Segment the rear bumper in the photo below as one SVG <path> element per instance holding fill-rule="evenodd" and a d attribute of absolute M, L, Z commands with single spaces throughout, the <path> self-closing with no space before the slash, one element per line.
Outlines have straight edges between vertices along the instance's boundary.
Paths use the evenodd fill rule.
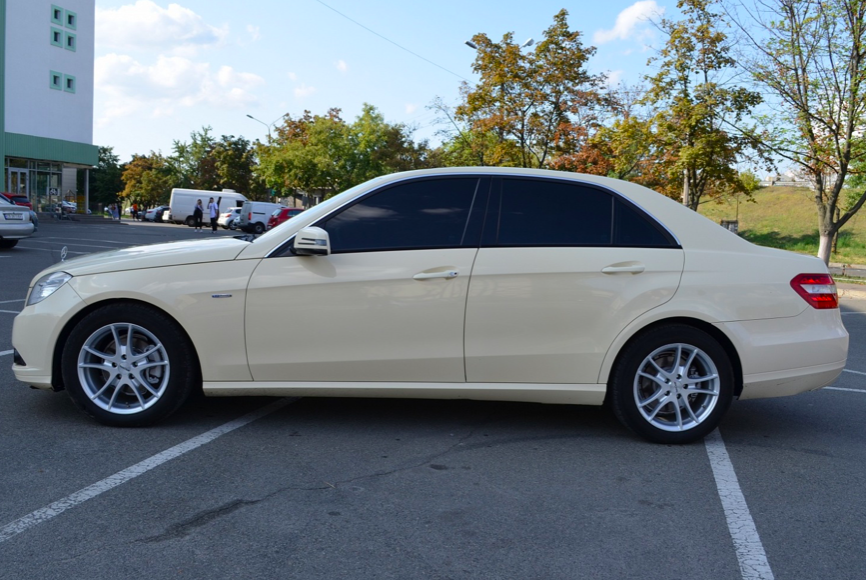
<path fill-rule="evenodd" d="M 833 382 L 841 373 L 846 363 L 849 338 L 842 322 L 840 310 L 817 310 L 810 307 L 796 317 L 723 323 L 716 325 L 731 338 L 739 354 L 742 367 L 744 386 L 740 399 L 752 399 L 785 396 L 821 388 Z"/>
<path fill-rule="evenodd" d="M 20 239 L 28 237 L 33 233 L 35 227 L 32 222 L 12 223 L 6 221 L 0 229 L 0 239 Z"/>

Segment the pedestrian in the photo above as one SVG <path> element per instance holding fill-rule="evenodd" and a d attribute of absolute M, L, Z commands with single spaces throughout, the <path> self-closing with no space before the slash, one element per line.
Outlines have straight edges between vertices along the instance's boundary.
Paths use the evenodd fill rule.
<path fill-rule="evenodd" d="M 198 199 L 194 208 L 193 215 L 195 228 L 194 229 L 195 232 L 202 232 L 202 225 L 203 211 L 202 200 Z"/>
<path fill-rule="evenodd" d="M 212 196 L 209 200 L 208 207 L 211 225 L 212 229 L 212 233 L 217 233 L 217 220 L 219 213 L 219 207 Z"/>
<path fill-rule="evenodd" d="M 132 206 L 131 211 L 131 215 L 134 222 L 138 219 L 138 207 L 137 203 L 133 203 Z"/>

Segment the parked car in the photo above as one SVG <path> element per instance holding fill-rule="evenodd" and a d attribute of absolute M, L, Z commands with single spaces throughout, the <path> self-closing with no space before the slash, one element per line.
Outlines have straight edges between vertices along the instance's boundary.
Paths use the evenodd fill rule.
<path fill-rule="evenodd" d="M 268 219 L 267 228 L 269 230 L 283 223 L 289 219 L 298 215 L 304 211 L 302 208 L 294 208 L 284 207 L 274 211 Z"/>
<path fill-rule="evenodd" d="M 241 211 L 241 207 L 234 207 L 225 212 L 221 214 L 217 221 L 218 225 L 224 229 L 236 229 L 236 224 L 233 223 L 235 218 L 239 217 Z"/>
<path fill-rule="evenodd" d="M 19 240 L 31 236 L 35 228 L 31 220 L 31 209 L 11 203 L 5 199 L 0 199 L 0 250 L 5 249 L 10 249 L 16 246 Z"/>
<path fill-rule="evenodd" d="M 34 279 L 13 328 L 14 372 L 19 381 L 42 389 L 65 390 L 85 413 L 108 425 L 150 425 L 172 414 L 198 388 L 207 395 L 407 397 L 601 405 L 606 400 L 623 425 L 653 442 L 682 443 L 700 439 L 717 427 L 734 399 L 777 397 L 821 388 L 835 380 L 846 364 L 848 339 L 839 310 L 835 284 L 821 259 L 754 245 L 670 199 L 634 183 L 581 174 L 514 168 L 445 168 L 387 175 L 345 191 L 257 238 L 218 238 L 129 248 L 80 257 L 43 270 Z"/>
<path fill-rule="evenodd" d="M 148 209 L 144 214 L 143 221 L 159 222 L 163 222 L 164 218 L 165 212 L 169 210 L 169 206 L 165 205 Z"/>
<path fill-rule="evenodd" d="M 33 209 L 32 203 L 26 195 L 21 194 L 7 193 L 3 193 L 2 195 L 4 199 L 15 205 L 24 206 L 31 210 Z"/>
<path fill-rule="evenodd" d="M 77 203 L 63 200 L 60 203 L 63 211 L 68 214 L 76 213 L 77 209 Z"/>
<path fill-rule="evenodd" d="M 247 233 L 261 234 L 266 231 L 268 220 L 272 213 L 276 210 L 283 207 L 279 204 L 267 202 L 251 201 L 245 201 L 240 212 L 239 228 Z"/>

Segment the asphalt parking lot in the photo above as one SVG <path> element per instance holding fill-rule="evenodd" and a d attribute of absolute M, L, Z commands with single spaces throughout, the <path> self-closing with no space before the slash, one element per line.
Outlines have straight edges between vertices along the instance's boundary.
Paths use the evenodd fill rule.
<path fill-rule="evenodd" d="M 735 402 L 719 431 L 703 443 L 679 447 L 648 444 L 627 433 L 604 408 L 462 401 L 243 398 L 198 400 L 164 424 L 143 430 L 101 427 L 76 410 L 66 395 L 33 390 L 13 379 L 10 332 L 15 313 L 21 310 L 29 281 L 39 270 L 59 260 L 63 245 L 71 256 L 137 244 L 214 236 L 167 224 L 40 223 L 39 233 L 0 257 L 0 578 L 201 578 L 564 579 L 587 578 L 694 579 L 853 579 L 866 577 L 866 493 L 862 482 L 866 479 L 866 292 L 847 286 L 842 293 L 842 316 L 851 336 L 848 368 L 830 388 L 789 398 Z"/>

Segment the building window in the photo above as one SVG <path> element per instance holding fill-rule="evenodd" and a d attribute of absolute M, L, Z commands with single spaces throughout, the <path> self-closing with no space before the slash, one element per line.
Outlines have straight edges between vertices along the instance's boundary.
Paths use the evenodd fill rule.
<path fill-rule="evenodd" d="M 56 71 L 50 71 L 50 88 L 56 90 L 62 90 L 63 86 L 63 75 Z"/>
<path fill-rule="evenodd" d="M 75 30 L 77 25 L 77 13 L 67 10 L 66 11 L 65 27 Z"/>
<path fill-rule="evenodd" d="M 66 39 L 65 46 L 66 49 L 72 51 L 76 51 L 76 34 L 66 32 L 65 35 Z"/>
<path fill-rule="evenodd" d="M 51 5 L 51 22 L 58 25 L 63 25 L 63 9 L 55 5 Z"/>
<path fill-rule="evenodd" d="M 70 93 L 75 93 L 76 89 L 76 80 L 74 76 L 70 75 L 63 75 L 64 79 L 63 90 Z"/>
<path fill-rule="evenodd" d="M 62 47 L 64 46 L 63 37 L 63 32 L 59 29 L 51 27 L 51 44 L 55 46 Z"/>

